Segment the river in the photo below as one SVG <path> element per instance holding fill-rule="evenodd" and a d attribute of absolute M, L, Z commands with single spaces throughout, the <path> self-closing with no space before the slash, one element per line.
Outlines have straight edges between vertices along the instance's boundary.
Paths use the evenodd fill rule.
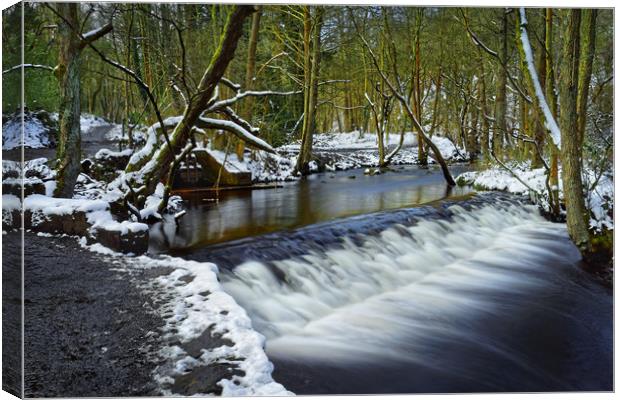
<path fill-rule="evenodd" d="M 613 293 L 580 268 L 580 254 L 569 240 L 565 225 L 548 222 L 525 199 L 498 193 L 475 195 L 467 188 L 447 189 L 438 170 L 407 167 L 381 175 L 367 177 L 360 171 L 319 174 L 277 189 L 223 192 L 217 203 L 196 192 L 183 194 L 191 206 L 177 227 L 171 220 L 152 228 L 152 251 L 167 252 L 194 260 L 215 262 L 220 268 L 222 285 L 249 314 L 254 328 L 267 337 L 266 352 L 275 367 L 274 378 L 296 394 L 414 393 L 613 390 Z M 452 167 L 455 175 L 467 167 Z"/>

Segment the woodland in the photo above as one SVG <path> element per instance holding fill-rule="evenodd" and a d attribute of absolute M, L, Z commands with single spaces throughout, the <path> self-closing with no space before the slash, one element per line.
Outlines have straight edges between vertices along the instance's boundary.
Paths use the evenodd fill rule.
<path fill-rule="evenodd" d="M 69 4 L 26 3 L 24 9 L 24 63 L 20 63 L 19 13 L 9 9 L 4 12 L 3 37 L 3 109 L 7 112 L 19 108 L 18 90 L 22 71 L 26 82 L 24 104 L 28 108 L 59 112 L 55 169 L 57 173 L 54 197 L 71 197 L 81 168 L 79 113 L 89 112 L 121 125 L 127 148 L 136 150 L 117 184 L 118 201 L 136 216 L 160 182 L 166 190 L 157 210 L 165 210 L 175 171 L 196 145 L 196 135 L 209 130 L 223 130 L 241 161 L 246 148 L 274 153 L 276 147 L 301 140 L 294 173 L 305 176 L 313 159 L 313 135 L 317 132 L 374 132 L 378 141 L 378 167 L 386 167 L 401 147 L 387 151 L 386 137 L 412 132 L 417 136 L 418 164 L 425 165 L 429 154 L 441 167 L 448 186 L 456 183 L 431 136 L 442 135 L 464 149 L 468 161 L 506 167 L 508 161 L 529 162 L 530 169 L 545 167 L 545 189 L 537 192 L 552 219 L 566 218 L 570 235 L 585 255 L 593 249 L 588 209 L 583 198 L 612 167 L 613 68 L 612 10 L 567 9 L 266 6 L 143 4 Z M 140 125 L 154 127 L 144 146 L 133 138 L 133 132 Z M 585 170 L 592 171 L 594 178 L 584 183 Z"/>
<path fill-rule="evenodd" d="M 4 243 L 23 244 L 29 257 L 44 259 L 27 267 L 58 287 L 26 279 L 27 312 L 76 324 L 75 332 L 121 332 L 82 346 L 62 329 L 50 334 L 32 327 L 25 340 L 34 349 L 24 361 L 34 366 L 25 390 L 32 397 L 178 394 L 269 395 L 299 393 L 353 393 L 610 390 L 611 353 L 614 208 L 614 10 L 598 9 L 198 4 L 152 3 L 21 2 L 3 11 L 2 33 L 3 187 L 2 214 Z M 73 368 L 78 363 L 100 366 L 82 383 L 74 381 Z M 45 377 L 43 357 L 51 357 L 67 380 Z M 77 311 L 45 305 L 76 295 Z M 121 375 L 136 368 L 125 354 L 138 361 L 143 373 Z M 382 375 L 363 363 L 380 359 Z M 42 300 L 38 297 L 64 286 L 71 288 Z M 345 365 L 333 376 L 323 365 Z M 57 269 L 49 253 L 68 264 Z M 417 373 L 401 377 L 411 367 Z"/>

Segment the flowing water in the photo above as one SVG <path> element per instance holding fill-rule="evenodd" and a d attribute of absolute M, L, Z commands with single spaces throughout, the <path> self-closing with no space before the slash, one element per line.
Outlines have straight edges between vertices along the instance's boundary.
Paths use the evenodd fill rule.
<path fill-rule="evenodd" d="M 292 230 L 280 231 L 212 246 L 190 248 L 185 257 L 218 263 L 223 286 L 250 315 L 254 328 L 267 337 L 266 352 L 275 366 L 274 378 L 292 391 L 301 394 L 528 391 L 612 390 L 612 294 L 579 268 L 580 254 L 567 237 L 565 225 L 546 222 L 534 207 L 511 195 L 489 194 L 463 199 L 445 199 L 429 206 L 383 211 L 319 223 Z M 383 191 L 392 199 L 409 187 L 386 180 Z M 196 243 L 200 240 L 186 238 L 175 243 Z M 366 210 L 375 211 L 383 206 L 374 205 Z M 277 207 L 295 208 L 297 204 Z"/>

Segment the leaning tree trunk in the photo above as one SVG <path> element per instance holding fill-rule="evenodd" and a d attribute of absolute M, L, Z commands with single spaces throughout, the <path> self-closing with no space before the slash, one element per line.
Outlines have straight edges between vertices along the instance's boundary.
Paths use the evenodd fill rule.
<path fill-rule="evenodd" d="M 557 100 L 553 62 L 553 9 L 548 7 L 545 11 L 545 16 L 546 34 L 545 38 L 546 72 L 546 97 L 550 103 L 550 106 L 553 117 L 557 120 L 558 113 Z M 551 188 L 551 197 L 550 201 L 553 215 L 560 216 L 559 185 L 559 151 L 556 146 L 551 143 L 549 146 L 551 149 L 551 155 L 549 177 L 549 184 Z"/>
<path fill-rule="evenodd" d="M 563 47 L 563 56 L 560 73 L 560 122 L 562 138 L 561 152 L 562 164 L 562 178 L 567 215 L 567 224 L 569 235 L 583 254 L 587 254 L 590 250 L 589 233 L 587 223 L 588 217 L 585 206 L 581 173 L 581 166 L 580 159 L 581 149 L 577 127 L 577 103 L 579 76 L 580 31 L 581 9 L 576 9 L 566 10 L 566 24 Z"/>
<path fill-rule="evenodd" d="M 543 117 L 540 112 L 535 112 L 535 127 L 534 142 L 531 157 L 531 164 L 532 168 L 541 168 L 543 165 L 542 155 L 545 141 L 544 115 Z M 545 91 L 546 87 L 546 80 L 547 74 L 546 67 L 546 56 L 544 51 L 541 51 L 538 60 L 538 75 L 542 89 Z M 543 24 L 543 32 L 542 36 L 543 48 L 546 41 L 547 32 L 546 24 Z M 542 11 L 543 16 L 547 15 L 544 9 Z"/>
<path fill-rule="evenodd" d="M 80 38 L 72 32 L 72 27 L 78 26 L 78 12 L 76 3 L 57 3 L 58 13 L 64 17 L 66 21 L 61 22 L 59 26 L 59 39 L 60 45 L 59 62 L 55 72 L 60 84 L 59 140 L 57 151 L 57 185 L 54 193 L 55 197 L 71 198 L 80 170 L 81 143 L 80 134 Z"/>
<path fill-rule="evenodd" d="M 141 153 L 139 157 L 132 158 L 126 168 L 126 172 L 132 176 L 130 184 L 144 187 L 147 194 L 153 193 L 158 183 L 166 180 L 173 165 L 176 156 L 182 153 L 190 138 L 193 127 L 202 113 L 207 107 L 208 103 L 234 55 L 239 39 L 243 32 L 243 22 L 256 9 L 252 6 L 240 5 L 234 7 L 228 18 L 218 47 L 215 52 L 207 69 L 201 79 L 192 102 L 186 109 L 181 120 L 176 126 L 171 134 L 169 143 L 165 142 L 158 146 L 154 146 L 151 151 Z M 137 198 L 133 199 L 136 206 L 141 207 L 145 199 L 144 194 L 136 193 Z"/>

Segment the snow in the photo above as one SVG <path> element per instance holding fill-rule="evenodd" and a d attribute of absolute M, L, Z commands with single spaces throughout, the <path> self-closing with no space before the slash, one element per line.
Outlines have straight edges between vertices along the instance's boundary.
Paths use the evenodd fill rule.
<path fill-rule="evenodd" d="M 252 174 L 252 182 L 274 182 L 289 181 L 299 179 L 293 173 L 297 158 L 296 156 L 286 157 L 281 155 L 268 153 L 264 151 L 255 151 L 250 155 L 248 162 L 248 168 Z"/>
<path fill-rule="evenodd" d="M 586 206 L 591 211 L 592 215 L 589 222 L 590 228 L 598 232 L 604 229 L 614 229 L 613 217 L 614 197 L 614 192 L 613 173 L 603 174 L 594 188 L 588 192 L 586 199 Z M 594 172 L 590 169 L 586 169 L 584 180 L 588 187 L 595 181 Z"/>
<path fill-rule="evenodd" d="M 8 195 L 2 194 L 2 219 L 3 225 L 13 226 L 13 212 L 22 208 L 20 199 L 16 195 L 6 194 Z"/>
<path fill-rule="evenodd" d="M 85 212 L 86 218 L 92 229 L 101 228 L 110 231 L 118 231 L 123 234 L 148 230 L 148 225 L 141 223 L 129 221 L 123 221 L 119 222 L 115 220 L 109 210 L 109 204 L 105 201 L 101 200 L 79 199 L 70 199 L 54 198 L 38 194 L 34 194 L 24 198 L 24 209 L 32 212 L 32 224 L 36 226 L 43 220 L 52 215 L 57 215 L 61 216 L 72 215 L 77 212 Z"/>
<path fill-rule="evenodd" d="M 17 196 L 9 194 L 3 194 L 2 197 L 2 210 L 10 211 L 17 210 L 21 209 L 21 202 L 19 198 Z"/>
<path fill-rule="evenodd" d="M 365 133 L 363 134 L 357 131 L 342 133 L 325 133 L 313 135 L 313 151 L 336 150 L 341 150 L 345 149 L 352 150 L 376 150 L 378 147 L 377 135 L 373 133 Z M 406 132 L 404 138 L 403 147 L 410 147 L 417 143 L 416 135 L 411 132 Z M 388 146 L 397 146 L 400 140 L 400 133 L 390 133 L 387 137 L 385 144 Z M 281 146 L 278 150 L 299 151 L 301 142 L 297 142 L 289 145 Z"/>
<path fill-rule="evenodd" d="M 144 209 L 140 210 L 140 214 L 141 218 L 146 219 L 154 217 L 160 219 L 161 219 L 161 215 L 157 211 L 160 203 L 163 198 L 165 188 L 163 183 L 159 182 L 157 185 L 153 195 L 148 196 L 145 202 Z"/>
<path fill-rule="evenodd" d="M 148 290 L 164 301 L 158 313 L 166 317 L 162 336 L 167 345 L 160 350 L 160 356 L 167 361 L 166 365 L 158 367 L 155 372 L 155 378 L 163 386 L 172 382 L 175 377 L 199 366 L 222 362 L 234 364 L 236 369 L 243 371 L 244 375 L 236 375 L 231 379 L 223 379 L 217 383 L 223 388 L 222 396 L 263 396 L 292 395 L 282 385 L 274 381 L 272 377 L 273 366 L 264 352 L 265 338 L 252 328 L 251 320 L 244 309 L 238 305 L 232 297 L 224 291 L 218 280 L 218 270 L 216 264 L 184 260 L 179 258 L 165 257 L 156 259 L 145 256 L 126 259 L 132 268 L 174 268 L 173 272 L 156 277 Z M 180 347 L 184 344 L 199 337 L 208 329 L 233 343 L 233 346 L 225 345 L 211 349 L 203 349 L 199 357 L 193 358 Z M 162 388 L 165 395 L 173 395 L 168 389 Z"/>
<path fill-rule="evenodd" d="M 106 139 L 113 141 L 127 140 L 128 138 L 127 127 L 123 134 L 123 126 L 120 124 L 114 124 L 111 128 L 105 135 Z M 146 142 L 146 139 L 148 128 L 142 125 L 138 125 L 133 129 L 132 134 L 133 139 L 134 143 L 142 143 Z"/>
<path fill-rule="evenodd" d="M 549 132 L 555 146 L 559 149 L 561 148 L 561 132 L 546 101 L 543 90 L 539 81 L 535 65 L 532 51 L 526 27 L 527 27 L 527 21 L 525 9 L 521 6 L 520 11 L 521 24 L 520 29 L 521 33 L 520 36 L 525 55 L 528 72 L 532 80 L 539 106 L 541 109 L 545 117 L 545 125 Z"/>
<path fill-rule="evenodd" d="M 42 121 L 28 113 L 24 118 L 23 130 L 23 146 L 34 149 L 39 148 L 47 148 L 50 144 L 50 129 L 44 125 Z M 22 123 L 20 115 L 17 114 L 2 125 L 2 136 L 3 142 L 2 146 L 3 150 L 10 150 L 22 146 Z"/>
<path fill-rule="evenodd" d="M 494 167 L 486 170 L 478 171 L 466 172 L 458 176 L 457 180 L 464 183 L 470 184 L 477 188 L 485 190 L 495 190 L 504 191 L 517 194 L 529 194 L 529 189 L 520 182 L 514 176 L 504 169 L 500 167 Z M 527 166 L 516 164 L 511 164 L 510 169 L 531 188 L 538 192 L 542 192 L 547 189 L 545 183 L 546 179 L 546 174 L 544 168 L 530 170 Z"/>
<path fill-rule="evenodd" d="M 100 117 L 90 114 L 82 113 L 80 117 L 80 125 L 82 134 L 88 134 L 94 129 L 98 127 L 104 126 L 111 125 L 111 123 Z"/>
<path fill-rule="evenodd" d="M 219 164 L 224 164 L 224 161 L 226 161 L 225 166 L 226 170 L 232 172 L 249 172 L 248 164 L 244 161 L 240 161 L 235 153 L 227 153 L 219 150 L 205 149 Z"/>
<path fill-rule="evenodd" d="M 586 206 L 590 211 L 590 228 L 598 232 L 604 229 L 615 229 L 611 211 L 613 211 L 614 197 L 613 174 L 604 174 L 594 188 L 588 192 L 586 199 Z M 478 190 L 498 190 L 518 194 L 532 194 L 529 189 L 509 172 L 497 165 L 486 170 L 466 172 L 458 176 L 456 180 L 460 185 L 466 184 L 471 185 Z M 547 177 L 544 168 L 530 169 L 529 163 L 515 163 L 507 165 L 511 170 L 536 193 L 535 199 L 543 209 L 548 210 L 546 182 Z M 586 190 L 594 180 L 594 172 L 587 167 L 584 173 Z M 561 178 L 562 168 L 559 172 L 559 195 L 563 200 L 563 187 Z"/>
<path fill-rule="evenodd" d="M 111 158 L 126 157 L 131 156 L 133 153 L 133 149 L 129 148 L 121 151 L 114 151 L 106 148 L 102 148 L 95 154 L 94 158 L 97 159 L 104 159 Z"/>

